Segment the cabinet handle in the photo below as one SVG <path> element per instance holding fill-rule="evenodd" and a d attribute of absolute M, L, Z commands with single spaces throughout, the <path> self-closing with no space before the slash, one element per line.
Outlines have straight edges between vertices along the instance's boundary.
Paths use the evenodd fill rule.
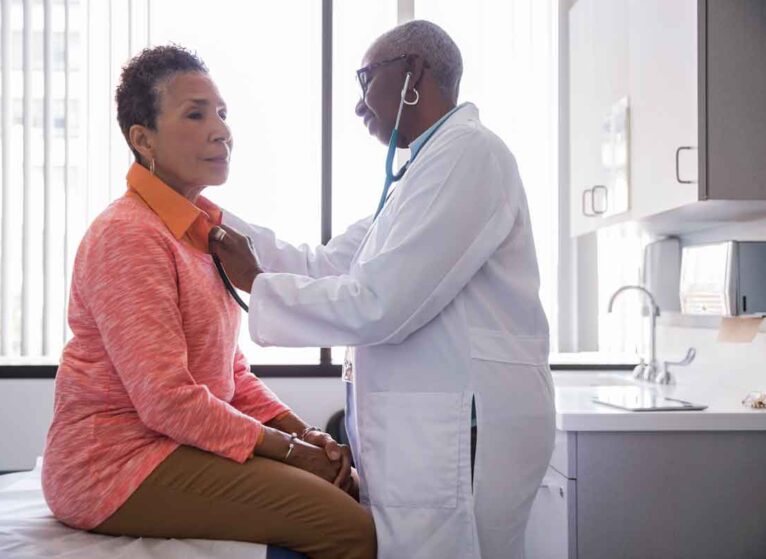
<path fill-rule="evenodd" d="M 584 216 L 589 217 L 594 217 L 599 215 L 593 211 L 588 211 L 587 207 L 588 205 L 587 200 L 590 196 L 590 207 L 593 208 L 593 188 L 583 190 L 582 195 L 582 212 Z"/>
<path fill-rule="evenodd" d="M 602 185 L 596 185 L 591 189 L 592 193 L 592 200 L 591 204 L 595 215 L 601 215 L 607 212 L 609 204 L 608 203 L 608 194 L 609 192 L 606 186 Z M 593 200 L 595 200 L 595 194 L 597 190 L 603 190 L 604 194 L 604 202 L 603 209 L 599 209 L 595 208 L 595 203 L 594 205 Z"/>
<path fill-rule="evenodd" d="M 675 155 L 675 169 L 677 182 L 683 184 L 694 184 L 698 181 L 688 180 L 683 180 L 680 175 L 680 153 L 685 150 L 692 150 L 697 149 L 693 146 L 681 146 L 677 148 Z"/>
<path fill-rule="evenodd" d="M 540 485 L 540 489 L 550 489 L 550 490 L 558 492 L 561 497 L 564 497 L 564 490 L 561 486 L 544 483 Z"/>

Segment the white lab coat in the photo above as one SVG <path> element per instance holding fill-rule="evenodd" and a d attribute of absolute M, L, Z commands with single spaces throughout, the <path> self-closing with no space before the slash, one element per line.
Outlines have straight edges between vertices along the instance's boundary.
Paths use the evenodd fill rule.
<path fill-rule="evenodd" d="M 548 364 L 548 325 L 538 297 L 538 271 L 526 199 L 515 161 L 504 143 L 480 123 L 476 107 L 468 103 L 453 114 L 422 149 L 376 220 L 363 219 L 322 247 L 295 247 L 277 240 L 271 230 L 246 224 L 226 212 L 223 221 L 250 236 L 264 273 L 256 277 L 251 290 L 249 324 L 251 336 L 259 345 L 300 346 L 350 346 L 344 371 L 354 378 L 347 386 L 347 429 L 361 480 L 361 499 L 375 516 L 380 559 L 503 559 L 523 556 L 523 535 L 529 511 L 552 452 L 554 399 Z M 473 487 L 470 466 L 471 399 L 476 398 L 478 441 Z"/>

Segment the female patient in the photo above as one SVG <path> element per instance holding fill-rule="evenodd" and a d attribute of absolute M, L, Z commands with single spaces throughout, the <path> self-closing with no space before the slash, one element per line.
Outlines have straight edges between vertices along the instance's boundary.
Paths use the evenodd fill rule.
<path fill-rule="evenodd" d="M 127 193 L 108 207 L 91 225 L 79 248 L 73 274 L 69 321 L 74 336 L 63 352 L 56 382 L 54 419 L 48 435 L 43 468 L 43 490 L 54 516 L 71 526 L 104 534 L 156 537 L 224 539 L 266 543 L 287 547 L 317 558 L 370 558 L 375 556 L 375 536 L 371 517 L 346 491 L 354 493 L 348 450 L 298 418 L 253 374 L 236 344 L 241 313 L 223 286 L 208 252 L 208 232 L 221 218 L 217 207 L 199 195 L 205 187 L 226 182 L 232 139 L 226 120 L 226 107 L 202 60 L 178 46 L 165 46 L 146 50 L 124 67 L 116 98 L 119 124 L 137 160 L 127 172 Z"/>

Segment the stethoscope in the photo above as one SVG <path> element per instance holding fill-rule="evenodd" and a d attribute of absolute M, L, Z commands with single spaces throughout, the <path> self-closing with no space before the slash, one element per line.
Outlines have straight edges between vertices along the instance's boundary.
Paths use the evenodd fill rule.
<path fill-rule="evenodd" d="M 392 131 L 389 143 L 385 166 L 385 181 L 379 204 L 373 219 L 377 217 L 382 210 L 388 198 L 390 188 L 393 183 L 401 180 L 415 157 L 413 157 L 405 163 L 397 173 L 393 173 L 393 163 L 397 147 L 400 123 L 404 105 L 414 106 L 419 102 L 419 93 L 414 89 L 415 97 L 413 101 L 406 101 L 407 89 L 413 73 L 407 72 L 400 96 L 400 101 L 394 127 Z M 222 279 L 227 290 L 237 303 L 248 314 L 250 309 L 239 296 L 227 275 L 217 255 L 212 255 L 217 270 Z M 424 145 L 437 130 L 438 126 L 429 132 L 423 143 Z"/>
<path fill-rule="evenodd" d="M 399 127 L 404 104 L 413 106 L 419 102 L 419 94 L 415 91 L 416 97 L 414 101 L 406 101 L 407 88 L 412 77 L 412 72 L 407 72 L 402 90 L 400 96 L 400 102 L 394 127 L 392 131 L 388 147 L 385 172 L 386 172 L 384 186 L 378 206 L 373 219 L 375 219 L 382 210 L 388 197 L 388 193 L 391 185 L 395 182 L 399 181 L 404 175 L 410 164 L 409 159 L 395 175 L 393 171 L 393 162 L 396 151 L 399 133 Z"/>
<path fill-rule="evenodd" d="M 249 313 L 249 307 L 239 296 L 227 275 L 217 255 L 213 254 L 212 257 L 217 270 L 228 292 L 242 309 L 247 313 Z"/>

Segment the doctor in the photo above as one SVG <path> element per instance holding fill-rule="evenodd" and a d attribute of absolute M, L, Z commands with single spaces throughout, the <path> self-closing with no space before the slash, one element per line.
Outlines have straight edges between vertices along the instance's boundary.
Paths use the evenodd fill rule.
<path fill-rule="evenodd" d="M 456 105 L 463 63 L 457 46 L 440 27 L 425 21 L 411 21 L 384 34 L 369 47 L 358 75 L 363 94 L 355 110 L 374 137 L 410 150 L 410 161 L 398 185 L 382 197 L 378 214 L 359 221 L 323 247 L 295 247 L 275 239 L 274 233 L 225 213 L 223 230 L 213 232 L 213 247 L 237 287 L 250 292 L 249 328 L 253 340 L 262 346 L 349 346 L 343 372 L 347 396 L 347 429 L 360 480 L 360 499 L 374 514 L 380 559 L 499 559 L 522 557 L 524 532 L 531 505 L 553 450 L 553 390 L 548 364 L 548 325 L 538 297 L 539 279 L 527 202 L 515 159 L 503 142 L 480 122 L 477 108 L 469 103 Z M 386 186 L 399 174 L 389 172 Z M 398 134 L 393 131 L 401 108 Z"/>

